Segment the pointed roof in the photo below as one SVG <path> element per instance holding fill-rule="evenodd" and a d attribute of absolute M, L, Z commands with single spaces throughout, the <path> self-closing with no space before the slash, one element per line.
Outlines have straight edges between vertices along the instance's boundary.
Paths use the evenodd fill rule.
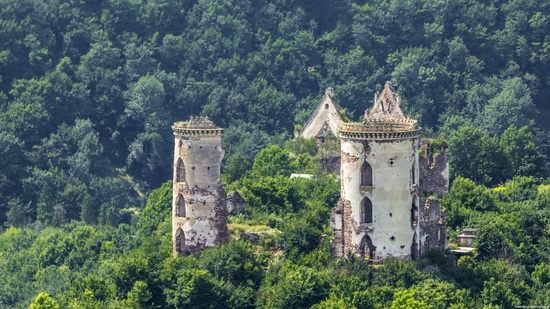
<path fill-rule="evenodd" d="M 378 119 L 407 119 L 400 107 L 400 99 L 397 95 L 392 92 L 390 81 L 387 81 L 382 92 L 376 95 L 375 96 L 374 104 L 373 108 L 369 112 L 365 114 L 365 120 Z"/>
<path fill-rule="evenodd" d="M 374 104 L 370 111 L 365 111 L 365 121 L 361 123 L 342 123 L 338 130 L 340 138 L 363 140 L 391 140 L 407 138 L 418 138 L 420 129 L 416 120 L 406 117 L 400 106 L 400 98 L 391 91 L 391 83 L 387 82 L 382 92 L 375 95 Z"/>
<path fill-rule="evenodd" d="M 336 137 L 338 128 L 342 122 L 340 114 L 340 107 L 333 97 L 333 88 L 328 87 L 325 91 L 324 95 L 319 104 L 303 127 L 300 136 L 308 138 L 312 137 L 316 137 L 320 134 L 322 135 L 329 129 Z"/>

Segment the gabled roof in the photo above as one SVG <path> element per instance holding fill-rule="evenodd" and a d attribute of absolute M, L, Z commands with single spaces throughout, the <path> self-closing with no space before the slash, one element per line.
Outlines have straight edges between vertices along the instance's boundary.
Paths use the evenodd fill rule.
<path fill-rule="evenodd" d="M 317 137 L 320 132 L 329 129 L 336 137 L 338 128 L 342 122 L 340 114 L 340 107 L 337 102 L 333 98 L 333 88 L 330 87 L 325 90 L 325 93 L 320 103 L 305 124 L 300 135 L 300 136 L 308 138 Z"/>

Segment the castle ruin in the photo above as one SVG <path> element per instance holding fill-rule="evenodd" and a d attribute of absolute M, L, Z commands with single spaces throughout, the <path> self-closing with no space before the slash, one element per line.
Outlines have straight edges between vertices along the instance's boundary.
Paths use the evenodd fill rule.
<path fill-rule="evenodd" d="M 175 136 L 173 184 L 172 219 L 172 229 L 173 251 L 174 256 L 187 254 L 223 243 L 229 239 L 227 224 L 228 213 L 224 188 L 220 182 L 220 167 L 224 152 L 221 142 L 221 138 L 223 129 L 217 127 L 206 117 L 192 117 L 187 121 L 176 122 L 172 127 Z"/>
<path fill-rule="evenodd" d="M 429 160 L 419 154 L 420 144 L 419 133 L 420 129 L 416 120 L 406 117 L 400 106 L 400 98 L 393 93 L 388 81 L 381 94 L 375 96 L 374 105 L 370 112 L 365 112 L 365 121 L 361 123 L 342 123 L 338 129 L 341 143 L 341 167 L 340 172 L 341 196 L 331 215 L 331 223 L 334 233 L 331 249 L 334 256 L 345 256 L 348 252 L 377 262 L 391 257 L 405 259 L 416 259 L 432 248 L 446 248 L 445 213 L 440 210 L 437 196 L 423 197 L 422 184 L 438 195 L 444 193 L 448 188 L 448 175 L 447 160 L 439 164 L 435 170 L 430 166 L 425 166 Z"/>
<path fill-rule="evenodd" d="M 340 168 L 341 196 L 332 212 L 330 222 L 334 235 L 331 244 L 331 253 L 338 258 L 350 253 L 379 263 L 388 258 L 416 259 L 424 255 L 432 248 L 447 248 L 445 211 L 440 209 L 439 198 L 449 190 L 448 154 L 444 145 L 435 146 L 420 140 L 420 129 L 416 120 L 406 117 L 400 106 L 400 98 L 394 94 L 388 81 L 380 94 L 375 95 L 373 108 L 365 113 L 365 120 L 361 123 L 343 122 L 339 114 L 339 107 L 333 100 L 332 88 L 327 89 L 322 101 L 308 121 L 302 133 L 303 137 L 315 137 L 321 144 L 329 133 L 335 130 L 340 142 Z M 172 127 L 175 136 L 172 213 L 172 235 L 174 256 L 187 254 L 223 243 L 229 239 L 227 223 L 228 205 L 224 189 L 220 182 L 220 166 L 224 153 L 221 143 L 222 129 L 217 127 L 206 117 L 191 117 L 188 121 L 176 122 Z M 235 196 L 229 206 L 241 203 Z"/>

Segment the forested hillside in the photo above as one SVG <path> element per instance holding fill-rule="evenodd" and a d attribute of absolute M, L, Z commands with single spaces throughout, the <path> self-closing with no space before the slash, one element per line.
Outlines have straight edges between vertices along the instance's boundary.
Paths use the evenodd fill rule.
<path fill-rule="evenodd" d="M 550 208 L 548 162 L 550 145 L 550 2 L 543 0 L 375 0 L 371 1 L 327 0 L 0 0 L 0 232 L 0 307 L 25 309 L 42 290 L 34 305 L 57 302 L 64 308 L 182 308 L 255 307 L 278 308 L 369 308 L 427 306 L 435 308 L 492 308 L 550 304 Z M 448 211 L 450 242 L 463 227 L 481 227 L 478 256 L 459 259 L 457 268 L 449 268 L 444 252 L 435 252 L 424 263 L 437 266 L 434 275 L 419 271 L 412 264 L 395 261 L 377 269 L 358 259 L 335 261 L 328 255 L 328 214 L 338 195 L 338 182 L 324 171 L 314 140 L 289 141 L 296 126 L 304 123 L 320 100 L 325 88 L 331 86 L 348 119 L 359 120 L 388 79 L 401 97 L 405 113 L 419 120 L 424 136 L 449 144 L 453 186 L 442 202 Z M 258 244 L 238 240 L 192 257 L 170 258 L 169 220 L 173 138 L 170 125 L 191 115 L 206 115 L 224 129 L 224 176 L 229 189 L 238 190 L 251 206 L 245 214 L 230 218 L 232 236 L 254 231 L 263 235 Z M 287 179 L 292 171 L 317 174 L 313 181 Z"/>
<path fill-rule="evenodd" d="M 171 124 L 192 115 L 207 115 L 225 129 L 227 157 L 241 153 L 250 161 L 267 143 L 278 143 L 292 135 L 293 125 L 304 123 L 328 85 L 335 88 L 337 98 L 352 119 L 358 119 L 386 80 L 392 80 L 402 98 L 407 112 L 420 120 L 426 134 L 450 134 L 461 125 L 474 125 L 490 135 L 502 133 L 511 124 L 521 127 L 527 125 L 547 154 L 550 76 L 549 2 L 540 0 L 488 1 L 278 1 L 154 1 L 132 0 L 94 1 L 4 1 L 0 5 L 0 113 L 2 165 L 0 222 L 22 224 L 38 220 L 47 224 L 81 218 L 90 223 L 116 221 L 114 214 L 127 206 L 133 194 L 127 175 L 144 191 L 157 187 L 170 176 Z"/>

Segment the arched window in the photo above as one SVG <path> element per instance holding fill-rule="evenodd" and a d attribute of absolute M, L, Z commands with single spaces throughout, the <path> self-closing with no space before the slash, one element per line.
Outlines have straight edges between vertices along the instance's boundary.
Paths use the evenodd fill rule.
<path fill-rule="evenodd" d="M 367 162 L 365 162 L 362 167 L 361 172 L 361 186 L 371 186 L 373 185 L 372 174 L 372 169 L 371 165 Z"/>
<path fill-rule="evenodd" d="M 185 201 L 182 195 L 180 194 L 179 194 L 176 199 L 176 205 L 175 210 L 177 218 L 178 217 L 184 217 L 186 216 L 185 209 Z"/>
<path fill-rule="evenodd" d="M 177 254 L 181 254 L 185 253 L 185 235 L 182 229 L 180 228 L 178 228 L 177 232 L 176 230 L 175 245 L 175 250 Z"/>
<path fill-rule="evenodd" d="M 371 260 L 375 259 L 375 252 L 376 248 L 372 243 L 372 241 L 368 235 L 365 235 L 362 240 L 359 247 L 359 253 L 363 258 Z"/>
<path fill-rule="evenodd" d="M 177 162 L 176 169 L 176 182 L 184 182 L 186 181 L 185 177 L 186 179 L 185 165 L 182 159 L 180 157 Z"/>
<path fill-rule="evenodd" d="M 362 202 L 361 205 L 361 223 L 372 223 L 373 219 L 372 208 L 373 208 L 372 203 L 370 199 L 365 197 Z"/>

